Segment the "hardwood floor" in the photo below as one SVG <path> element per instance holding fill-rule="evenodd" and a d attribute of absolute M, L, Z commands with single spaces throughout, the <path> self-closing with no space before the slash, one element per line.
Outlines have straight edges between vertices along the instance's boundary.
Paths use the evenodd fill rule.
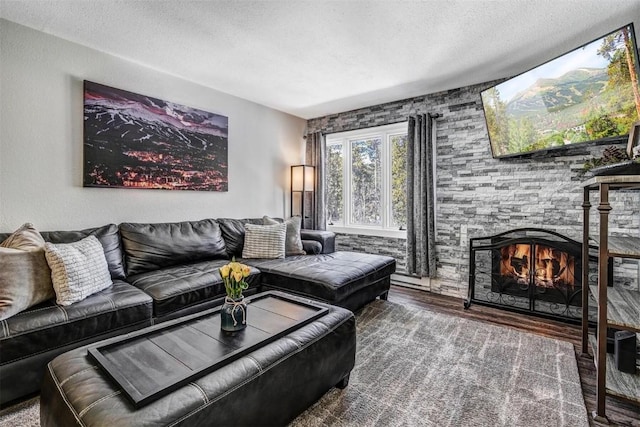
<path fill-rule="evenodd" d="M 595 408 L 595 368 L 591 357 L 581 355 L 581 330 L 578 326 L 483 306 L 474 304 L 467 311 L 463 307 L 463 300 L 399 286 L 392 286 L 389 295 L 389 301 L 425 308 L 434 311 L 484 322 L 488 322 L 566 341 L 573 343 L 576 356 L 586 406 L 590 415 Z M 611 425 L 640 427 L 640 406 L 618 399 L 608 397 L 606 411 Z M 599 427 L 606 425 L 594 421 L 589 415 L 590 425 Z"/>

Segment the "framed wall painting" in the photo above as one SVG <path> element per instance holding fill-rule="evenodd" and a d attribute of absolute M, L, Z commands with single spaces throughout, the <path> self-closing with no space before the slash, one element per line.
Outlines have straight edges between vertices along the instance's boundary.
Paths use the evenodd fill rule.
<path fill-rule="evenodd" d="M 228 118 L 221 115 L 84 80 L 84 153 L 83 186 L 88 187 L 139 188 L 154 189 L 212 191 L 228 191 Z"/>

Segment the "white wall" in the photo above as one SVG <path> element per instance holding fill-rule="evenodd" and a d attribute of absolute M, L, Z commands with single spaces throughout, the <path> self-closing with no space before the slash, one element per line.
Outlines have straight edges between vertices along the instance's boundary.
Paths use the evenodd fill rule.
<path fill-rule="evenodd" d="M 289 216 L 289 165 L 303 163 L 305 120 L 165 74 L 149 68 L 0 19 L 0 231 L 11 231 L 25 222 L 32 222 L 40 230 L 76 229 L 122 222 L 159 222 L 221 217 Z M 215 192 L 90 188 L 82 188 L 83 126 L 83 83 L 84 79 L 224 115 L 229 118 L 229 192 Z"/>

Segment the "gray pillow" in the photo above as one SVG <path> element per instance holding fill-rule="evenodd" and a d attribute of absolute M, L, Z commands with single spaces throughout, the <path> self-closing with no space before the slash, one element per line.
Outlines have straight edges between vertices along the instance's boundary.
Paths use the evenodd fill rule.
<path fill-rule="evenodd" d="M 280 223 L 272 225 L 256 225 L 247 223 L 245 226 L 245 234 L 244 245 L 242 254 L 242 258 L 261 258 L 266 259 L 285 258 L 286 224 Z"/>
<path fill-rule="evenodd" d="M 51 280 L 51 273 L 46 261 L 43 249 L 28 251 L 10 248 L 0 247 L 0 320 L 6 319 L 30 307 L 50 299 L 55 296 Z"/>
<path fill-rule="evenodd" d="M 45 241 L 41 235 L 31 223 L 25 223 L 0 244 L 0 247 L 10 248 L 22 250 L 24 251 L 41 249 L 44 247 Z"/>
<path fill-rule="evenodd" d="M 55 244 L 47 242 L 45 246 L 45 255 L 51 271 L 51 276 L 56 296 L 57 304 L 65 306 L 83 300 L 93 294 L 112 286 L 112 282 L 103 248 L 99 240 L 95 236 L 91 235 L 77 242 L 62 244 Z"/>
<path fill-rule="evenodd" d="M 285 252 L 286 256 L 299 255 L 305 255 L 306 253 L 304 250 L 300 235 L 301 225 L 301 217 L 292 217 L 283 222 L 285 223 L 286 229 Z M 280 222 L 267 216 L 263 216 L 263 221 L 265 225 L 279 224 Z"/>

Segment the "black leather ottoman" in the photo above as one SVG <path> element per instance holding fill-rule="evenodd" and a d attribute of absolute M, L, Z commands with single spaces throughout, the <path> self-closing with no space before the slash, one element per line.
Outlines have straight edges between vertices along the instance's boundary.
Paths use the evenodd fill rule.
<path fill-rule="evenodd" d="M 309 324 L 139 409 L 135 409 L 119 388 L 106 377 L 87 352 L 87 346 L 58 356 L 48 365 L 41 393 L 41 426 L 143 426 L 286 425 L 334 386 L 345 386 L 355 362 L 356 335 L 355 318 L 351 312 L 339 307 L 329 306 L 328 313 Z"/>

